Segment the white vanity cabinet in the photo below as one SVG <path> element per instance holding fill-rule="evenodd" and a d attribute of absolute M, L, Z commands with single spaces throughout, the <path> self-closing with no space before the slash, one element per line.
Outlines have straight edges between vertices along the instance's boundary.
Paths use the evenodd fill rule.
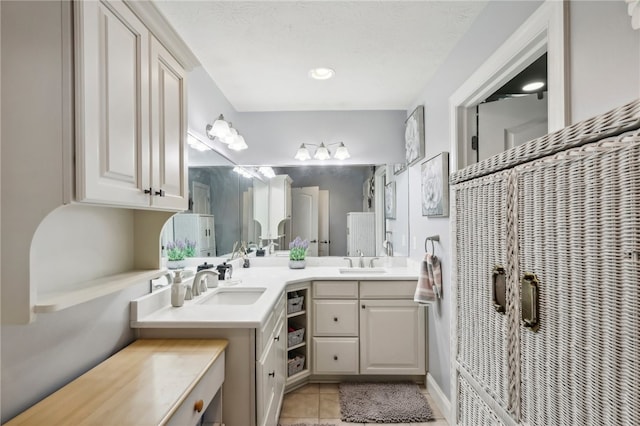
<path fill-rule="evenodd" d="M 285 232 L 282 226 L 283 221 L 291 219 L 291 187 L 292 179 L 287 175 L 278 175 L 266 182 L 255 181 L 253 189 L 254 204 L 254 220 L 261 224 L 261 238 L 266 240 L 269 239 L 276 239 Z"/>
<path fill-rule="evenodd" d="M 414 281 L 361 281 L 360 286 L 360 374 L 391 374 L 424 375 L 426 361 L 425 346 L 426 336 L 425 309 L 412 300 L 416 285 Z"/>
<path fill-rule="evenodd" d="M 259 334 L 257 349 L 262 348 L 262 352 L 257 361 L 256 376 L 256 392 L 257 426 L 276 426 L 284 392 L 284 387 L 286 379 L 285 362 L 285 344 L 286 338 L 285 319 L 284 298 L 280 298 L 266 325 Z"/>
<path fill-rule="evenodd" d="M 315 281 L 313 285 L 313 372 L 317 375 L 352 375 L 357 374 L 380 375 L 424 375 L 426 371 L 426 323 L 425 308 L 414 302 L 415 281 Z"/>
<path fill-rule="evenodd" d="M 74 2 L 75 38 L 76 197 L 77 201 L 95 204 L 168 210 L 184 210 L 188 207 L 185 140 L 186 136 L 186 74 L 183 68 L 157 40 L 144 24 L 122 0 L 102 1 Z"/>

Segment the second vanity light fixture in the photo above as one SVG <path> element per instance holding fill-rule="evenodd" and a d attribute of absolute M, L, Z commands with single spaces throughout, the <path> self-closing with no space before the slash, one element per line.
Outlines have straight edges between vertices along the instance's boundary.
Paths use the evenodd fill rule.
<path fill-rule="evenodd" d="M 209 124 L 206 127 L 207 136 L 211 139 L 217 138 L 220 141 L 228 145 L 229 149 L 239 151 L 249 148 L 243 136 L 239 134 L 237 130 L 232 127 L 232 123 L 227 122 L 221 113 L 220 116 L 214 121 L 213 125 Z"/>
<path fill-rule="evenodd" d="M 327 160 L 331 158 L 331 153 L 326 145 L 323 142 L 319 145 L 308 143 L 307 144 L 303 143 L 298 149 L 294 158 L 300 161 L 305 161 L 312 158 L 306 145 L 316 146 L 317 148 L 313 156 L 314 159 L 319 160 Z M 335 145 L 339 145 L 334 154 L 333 158 L 340 160 L 350 158 L 350 155 L 346 147 L 342 141 L 338 143 L 327 144 L 330 146 Z"/>

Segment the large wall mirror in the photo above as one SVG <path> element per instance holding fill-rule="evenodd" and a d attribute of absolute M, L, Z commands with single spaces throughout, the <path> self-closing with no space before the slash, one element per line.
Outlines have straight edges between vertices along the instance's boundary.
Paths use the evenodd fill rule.
<path fill-rule="evenodd" d="M 355 256 L 355 250 L 362 250 L 366 256 L 382 256 L 388 253 L 398 256 L 407 255 L 408 225 L 408 173 L 394 174 L 392 167 L 368 165 L 326 166 L 272 166 L 276 175 L 289 175 L 291 182 L 293 204 L 291 220 L 284 223 L 282 236 L 273 241 L 276 251 L 287 250 L 289 241 L 296 237 L 297 227 L 306 218 L 304 205 L 296 210 L 296 196 L 305 196 L 310 191 L 318 194 L 319 227 L 317 256 Z M 196 250 L 196 257 L 210 257 L 229 258 L 238 241 L 265 247 L 269 242 L 261 239 L 261 229 L 259 223 L 253 220 L 253 201 L 254 181 L 259 178 L 262 183 L 268 180 L 257 173 L 257 165 L 239 167 L 245 174 L 237 173 L 238 166 L 216 151 L 202 146 L 200 150 L 194 148 L 195 144 L 189 146 L 189 170 L 188 175 L 190 197 L 189 210 L 174 216 L 166 225 L 162 235 L 163 248 L 172 241 L 201 239 Z M 395 217 L 386 217 L 383 210 L 378 218 L 383 229 L 376 234 L 374 225 L 358 225 L 353 221 L 348 233 L 348 221 L 360 220 L 358 216 L 376 216 L 380 206 L 380 197 L 385 197 L 385 186 L 392 181 L 394 186 L 393 200 L 395 211 Z M 363 240 L 350 238 L 356 232 L 367 234 Z M 372 241 L 370 251 L 365 251 L 367 238 Z M 388 240 L 389 252 L 383 247 L 384 239 Z M 376 194 L 378 198 L 378 207 L 376 210 Z"/>

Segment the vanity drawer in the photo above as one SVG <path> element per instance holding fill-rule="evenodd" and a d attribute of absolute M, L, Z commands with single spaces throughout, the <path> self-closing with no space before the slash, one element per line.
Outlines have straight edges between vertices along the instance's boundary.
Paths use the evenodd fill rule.
<path fill-rule="evenodd" d="M 338 298 L 343 299 L 358 299 L 358 281 L 313 281 L 313 298 L 330 298 L 334 299 Z"/>
<path fill-rule="evenodd" d="M 405 281 L 360 281 L 360 299 L 413 299 L 417 284 L 417 280 Z"/>
<path fill-rule="evenodd" d="M 224 380 L 225 362 L 225 355 L 223 352 L 219 357 L 207 371 L 197 384 L 187 395 L 170 418 L 166 424 L 179 426 L 192 425 L 198 424 L 201 417 L 222 385 Z M 171 374 L 171 372 L 165 372 L 162 374 Z M 197 411 L 197 406 L 201 411 Z M 140 416 L 145 416 L 141 412 Z"/>
<path fill-rule="evenodd" d="M 358 338 L 313 338 L 313 368 L 315 374 L 358 374 L 359 370 L 358 351 Z"/>
<path fill-rule="evenodd" d="M 313 332 L 314 336 L 358 336 L 358 300 L 314 300 L 313 305 L 313 319 L 314 317 Z"/>

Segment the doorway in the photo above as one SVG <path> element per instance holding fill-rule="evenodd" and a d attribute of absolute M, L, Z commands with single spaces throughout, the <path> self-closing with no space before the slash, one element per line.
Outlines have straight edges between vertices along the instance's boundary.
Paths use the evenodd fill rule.
<path fill-rule="evenodd" d="M 569 121 L 570 113 L 569 109 L 566 59 L 568 55 L 567 42 L 567 28 L 565 21 L 568 15 L 566 2 L 545 2 L 536 11 L 487 61 L 473 73 L 470 77 L 450 98 L 451 132 L 452 137 L 451 156 L 451 172 L 479 161 L 477 146 L 472 145 L 477 128 L 476 120 L 477 106 L 546 53 L 547 57 L 547 84 L 550 89 L 546 92 L 548 119 L 545 133 L 563 128 Z M 514 143 L 530 134 L 530 127 L 540 127 L 539 118 L 530 123 L 523 122 L 506 126 L 501 130 L 506 133 L 506 138 Z"/>

